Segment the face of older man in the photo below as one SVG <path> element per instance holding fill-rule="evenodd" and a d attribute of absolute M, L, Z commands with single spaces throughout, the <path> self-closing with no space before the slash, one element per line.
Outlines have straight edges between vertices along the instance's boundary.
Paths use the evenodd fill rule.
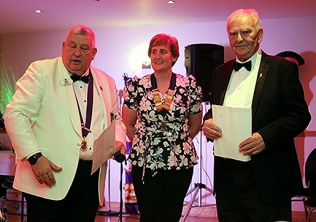
<path fill-rule="evenodd" d="M 83 75 L 87 70 L 90 65 L 96 54 L 97 50 L 93 45 L 93 41 L 91 36 L 87 34 L 84 35 L 76 33 L 69 33 L 66 40 L 63 44 L 62 56 L 63 62 L 67 70 L 72 73 L 79 75 Z"/>
<path fill-rule="evenodd" d="M 254 26 L 253 21 L 250 16 L 244 15 L 246 16 L 238 17 L 237 19 L 233 20 L 228 24 L 227 29 L 230 45 L 234 52 L 237 57 L 240 61 L 244 61 L 248 59 L 254 54 L 256 53 L 259 48 L 263 35 L 263 30 L 261 29 L 257 31 L 256 31 Z"/>

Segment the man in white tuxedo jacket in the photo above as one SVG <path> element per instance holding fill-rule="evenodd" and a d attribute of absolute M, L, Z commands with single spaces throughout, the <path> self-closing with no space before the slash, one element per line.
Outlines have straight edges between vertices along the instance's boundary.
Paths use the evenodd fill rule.
<path fill-rule="evenodd" d="M 121 120 L 117 90 L 113 79 L 103 72 L 91 66 L 91 62 L 94 58 L 97 52 L 95 45 L 95 34 L 89 27 L 78 25 L 71 28 L 62 46 L 62 57 L 32 62 L 25 73 L 16 83 L 16 90 L 11 103 L 7 106 L 5 114 L 5 124 L 16 154 L 16 171 L 13 187 L 23 192 L 27 202 L 27 212 L 28 222 L 42 222 L 71 221 L 94 222 L 98 206 L 103 204 L 106 169 L 106 161 L 108 157 L 118 152 L 125 154 L 126 130 Z M 98 147 L 94 144 L 95 140 L 109 140 L 108 135 L 103 138 L 104 132 L 111 127 L 114 131 L 113 147 Z M 96 153 L 109 154 L 99 157 L 95 172 L 91 172 L 92 164 L 96 163 L 95 159 Z"/>

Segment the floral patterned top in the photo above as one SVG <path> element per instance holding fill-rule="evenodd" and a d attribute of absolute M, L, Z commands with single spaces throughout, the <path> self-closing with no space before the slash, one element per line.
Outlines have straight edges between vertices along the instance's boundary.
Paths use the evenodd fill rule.
<path fill-rule="evenodd" d="M 173 74 L 175 78 L 174 96 L 170 106 L 170 110 L 165 112 L 158 112 L 156 106 L 153 94 L 154 89 L 152 82 L 154 75 L 150 74 L 141 78 L 133 77 L 126 85 L 124 89 L 124 104 L 129 108 L 137 111 L 136 131 L 132 143 L 132 150 L 127 160 L 133 164 L 140 167 L 149 168 L 153 171 L 159 170 L 184 169 L 191 167 L 196 164 L 198 159 L 190 133 L 189 128 L 189 115 L 197 114 L 202 111 L 202 98 L 201 87 L 197 85 L 196 81 L 192 76 L 186 77 L 179 74 Z M 167 94 L 161 95 L 158 91 L 164 103 Z"/>

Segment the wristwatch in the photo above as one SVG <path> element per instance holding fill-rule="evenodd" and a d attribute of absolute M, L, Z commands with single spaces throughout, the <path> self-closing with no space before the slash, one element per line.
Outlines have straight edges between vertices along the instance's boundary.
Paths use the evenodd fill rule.
<path fill-rule="evenodd" d="M 37 153 L 31 156 L 27 159 L 30 164 L 33 165 L 34 165 L 41 156 L 43 156 L 41 152 Z"/>

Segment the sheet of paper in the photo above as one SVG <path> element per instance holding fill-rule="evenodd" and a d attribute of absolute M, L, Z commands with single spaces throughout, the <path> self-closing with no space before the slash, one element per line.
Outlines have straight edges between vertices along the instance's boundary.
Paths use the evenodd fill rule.
<path fill-rule="evenodd" d="M 115 125 L 116 124 L 112 123 L 111 124 L 94 142 L 94 146 L 93 155 L 92 154 L 93 161 L 91 173 L 92 174 L 104 163 L 109 159 L 112 158 L 113 154 L 116 152 L 115 141 Z"/>
<path fill-rule="evenodd" d="M 250 160 L 250 156 L 245 156 L 239 152 L 239 145 L 242 141 L 251 136 L 252 132 L 252 117 L 251 108 L 236 108 L 220 106 L 216 105 L 212 105 L 213 120 L 215 124 L 221 128 L 222 132 L 222 137 L 214 141 L 214 155 L 246 162 Z"/>

